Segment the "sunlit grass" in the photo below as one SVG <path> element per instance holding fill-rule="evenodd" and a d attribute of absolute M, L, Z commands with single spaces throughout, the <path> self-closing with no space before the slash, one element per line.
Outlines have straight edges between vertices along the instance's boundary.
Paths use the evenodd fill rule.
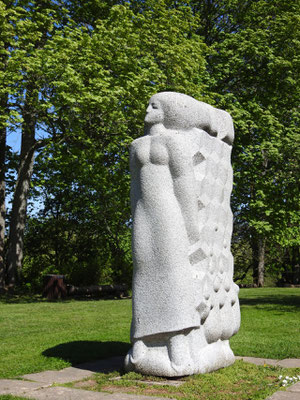
<path fill-rule="evenodd" d="M 120 300 L 79 301 L 48 302 L 27 298 L 18 298 L 7 301 L 3 298 L 0 302 L 0 377 L 13 377 L 29 373 L 50 369 L 59 369 L 82 362 L 118 355 L 125 354 L 130 347 L 129 336 L 131 313 L 131 303 L 130 299 Z M 240 293 L 242 316 L 242 324 L 240 332 L 230 341 L 235 355 L 253 356 L 278 359 L 289 358 L 300 358 L 300 345 L 299 341 L 300 333 L 300 289 L 286 288 L 282 289 L 274 288 L 266 289 L 242 289 Z"/>
<path fill-rule="evenodd" d="M 129 330 L 131 314 L 131 300 L 109 300 L 105 301 L 71 301 L 51 303 L 43 302 L 8 304 L 0 303 L 0 377 L 11 377 L 33 372 L 51 369 L 59 369 L 88 360 L 97 359 L 126 353 L 129 347 Z"/>
<path fill-rule="evenodd" d="M 68 386 L 97 391 L 103 391 L 111 393 L 129 393 L 137 395 L 154 395 L 160 397 L 166 396 L 173 399 L 196 400 L 246 400 L 250 399 L 263 400 L 281 388 L 280 374 L 290 371 L 291 374 L 296 374 L 300 372 L 300 369 L 285 369 L 277 367 L 267 366 L 258 366 L 238 360 L 234 365 L 208 374 L 200 375 L 195 375 L 179 379 L 183 385 L 175 387 L 168 385 L 165 378 L 147 377 L 138 374 L 130 373 L 122 375 L 120 379 L 112 379 L 117 373 L 105 374 L 97 374 L 93 377 L 82 381 L 79 383 L 68 384 Z M 147 379 L 152 384 L 147 383 Z"/>
<path fill-rule="evenodd" d="M 242 322 L 240 331 L 231 341 L 231 345 L 233 350 L 236 355 L 240 355 L 261 357 L 278 359 L 291 358 L 300 358 L 300 288 L 261 288 L 259 289 L 241 289 L 240 296 Z"/>

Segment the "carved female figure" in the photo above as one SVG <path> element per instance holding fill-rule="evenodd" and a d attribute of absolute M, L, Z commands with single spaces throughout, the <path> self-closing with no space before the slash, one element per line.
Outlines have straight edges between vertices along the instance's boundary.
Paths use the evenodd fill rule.
<path fill-rule="evenodd" d="M 201 303 L 201 285 L 192 272 L 190 257 L 192 249 L 197 248 L 200 238 L 198 211 L 197 183 L 195 179 L 192 149 L 185 133 L 196 127 L 204 126 L 217 137 L 218 133 L 211 122 L 210 105 L 199 113 L 199 104 L 203 104 L 185 95 L 169 92 L 164 92 L 151 97 L 146 113 L 145 122 L 145 136 L 137 139 L 132 143 L 130 155 L 130 166 L 132 178 L 131 191 L 131 201 L 133 217 L 133 229 L 132 250 L 134 267 L 133 286 L 133 314 L 131 332 L 133 347 L 126 359 L 126 368 L 139 370 L 146 373 L 171 376 L 191 373 L 195 372 L 191 342 L 195 339 L 192 332 L 197 331 L 203 347 L 207 343 L 201 331 L 199 336 Z"/>

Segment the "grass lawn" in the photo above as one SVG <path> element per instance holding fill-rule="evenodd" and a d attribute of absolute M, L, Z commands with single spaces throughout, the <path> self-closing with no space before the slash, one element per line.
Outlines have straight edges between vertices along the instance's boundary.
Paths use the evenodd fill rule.
<path fill-rule="evenodd" d="M 291 358 L 300 358 L 300 288 L 261 288 L 257 289 L 240 289 L 240 298 L 242 321 L 240 330 L 237 335 L 232 338 L 230 342 L 235 355 L 253 356 L 278 359 Z"/>
<path fill-rule="evenodd" d="M 182 386 L 175 387 L 167 384 L 166 379 L 155 377 L 148 377 L 133 373 L 127 373 L 116 379 L 117 372 L 109 374 L 96 374 L 91 378 L 78 382 L 67 384 L 66 386 L 89 390 L 113 393 L 124 393 L 159 396 L 160 397 L 165 396 L 169 398 L 181 400 L 255 400 L 264 400 L 269 396 L 280 389 L 281 382 L 279 376 L 283 374 L 295 375 L 300 374 L 300 369 L 285 369 L 269 366 L 258 366 L 244 362 L 240 360 L 235 362 L 232 366 L 207 374 L 185 377 L 180 379 Z"/>
<path fill-rule="evenodd" d="M 115 355 L 125 354 L 129 348 L 129 333 L 131 314 L 131 300 L 67 301 L 53 303 L 26 298 L 4 299 L 0 300 L 0 378 L 6 378 L 49 369 L 60 369 L 70 365 L 85 361 L 103 358 Z M 267 288 L 265 289 L 242 289 L 240 293 L 242 316 L 242 325 L 240 331 L 231 341 L 233 350 L 236 355 L 255 356 L 280 359 L 287 358 L 300 358 L 300 289 L 292 288 Z"/>

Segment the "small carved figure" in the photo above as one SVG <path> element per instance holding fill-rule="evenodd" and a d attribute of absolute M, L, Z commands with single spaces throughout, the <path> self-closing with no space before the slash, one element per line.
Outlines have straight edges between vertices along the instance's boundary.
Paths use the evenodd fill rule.
<path fill-rule="evenodd" d="M 231 146 L 233 139 L 233 124 L 229 114 L 180 93 L 162 92 L 152 97 L 146 110 L 145 125 L 145 135 L 132 143 L 130 155 L 131 185 L 131 199 L 133 219 L 132 253 L 134 266 L 133 285 L 133 313 L 131 331 L 132 348 L 125 359 L 125 368 L 147 374 L 166 376 L 178 376 L 210 371 L 231 364 L 235 360 L 227 340 L 238 330 L 240 322 L 237 293 L 239 288 L 232 282 L 233 262 L 230 247 L 232 228 L 232 216 L 229 203 L 232 184 L 232 171 L 230 161 Z"/>

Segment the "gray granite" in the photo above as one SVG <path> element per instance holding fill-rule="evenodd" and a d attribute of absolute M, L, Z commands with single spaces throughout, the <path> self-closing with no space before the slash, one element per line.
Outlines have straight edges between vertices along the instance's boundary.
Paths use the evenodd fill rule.
<path fill-rule="evenodd" d="M 32 380 L 36 382 L 45 383 L 50 383 L 48 384 L 56 383 L 61 384 L 73 381 L 84 379 L 94 374 L 90 371 L 70 367 L 59 371 L 46 371 L 38 373 L 31 374 L 27 374 L 21 377 L 25 379 Z"/>
<path fill-rule="evenodd" d="M 246 362 L 252 363 L 256 365 L 264 365 L 264 364 L 283 367 L 284 368 L 300 368 L 300 359 L 294 359 L 296 358 L 291 359 L 287 359 L 279 360 L 264 358 L 251 357 L 243 356 L 235 356 L 236 360 L 242 360 Z"/>
<path fill-rule="evenodd" d="M 293 385 L 288 388 L 287 387 L 287 391 L 292 392 L 300 393 L 300 381 L 298 382 L 297 383 Z M 299 397 L 300 399 L 300 394 Z"/>
<path fill-rule="evenodd" d="M 267 400 L 300 400 L 299 393 L 283 391 L 279 391 L 275 393 L 270 397 L 269 396 Z"/>
<path fill-rule="evenodd" d="M 298 359 L 292 358 L 294 359 L 289 359 L 279 360 L 277 365 L 278 365 L 285 368 L 300 368 L 300 359 Z"/>
<path fill-rule="evenodd" d="M 177 380 L 172 379 L 168 380 L 161 381 L 140 380 L 132 380 L 130 381 L 142 383 L 146 385 L 150 385 L 167 386 L 178 387 L 184 384 L 186 382 L 183 380 Z M 122 379 L 121 375 L 117 377 L 115 377 L 108 379 L 112 381 L 117 381 Z"/>
<path fill-rule="evenodd" d="M 241 357 L 237 356 L 236 359 L 238 360 L 242 360 L 246 362 L 254 364 L 259 366 L 267 364 L 267 365 L 271 365 L 275 366 L 278 365 L 278 360 L 265 358 L 249 357 Z"/>
<path fill-rule="evenodd" d="M 66 400 L 151 400 L 172 400 L 166 398 L 152 397 L 140 395 L 136 395 L 121 393 L 113 393 L 95 392 L 84 390 L 67 388 L 65 387 L 52 387 L 28 393 L 25 397 L 26 397 L 38 400 L 55 400 L 59 399 Z"/>
<path fill-rule="evenodd" d="M 9 394 L 17 396 L 23 396 L 27 393 L 35 390 L 38 389 L 47 387 L 47 385 L 44 385 L 40 383 L 13 379 L 2 379 L 4 380 L 0 380 L 0 394 L 3 395 Z"/>
<path fill-rule="evenodd" d="M 59 371 L 46 371 L 38 373 L 30 374 L 23 375 L 22 378 L 38 382 L 45 383 L 60 383 L 60 384 L 79 380 L 87 378 L 98 372 L 110 372 L 116 370 L 121 370 L 123 366 L 124 362 L 124 357 L 112 357 L 112 358 L 91 362 L 80 364 L 75 367 L 70 367 L 63 369 Z"/>
<path fill-rule="evenodd" d="M 180 93 L 163 92 L 155 95 L 150 99 L 145 118 L 145 135 L 133 141 L 130 152 L 131 188 L 131 201 L 133 220 L 132 254 L 134 267 L 133 282 L 133 314 L 131 330 L 132 347 L 125 360 L 125 368 L 129 371 L 135 371 L 145 374 L 172 377 L 209 372 L 232 364 L 235 359 L 228 341 L 238 331 L 240 324 L 240 313 L 238 297 L 238 286 L 233 283 L 233 259 L 230 249 L 233 219 L 230 204 L 233 177 L 231 163 L 231 153 L 234 134 L 232 119 L 228 113 Z"/>

